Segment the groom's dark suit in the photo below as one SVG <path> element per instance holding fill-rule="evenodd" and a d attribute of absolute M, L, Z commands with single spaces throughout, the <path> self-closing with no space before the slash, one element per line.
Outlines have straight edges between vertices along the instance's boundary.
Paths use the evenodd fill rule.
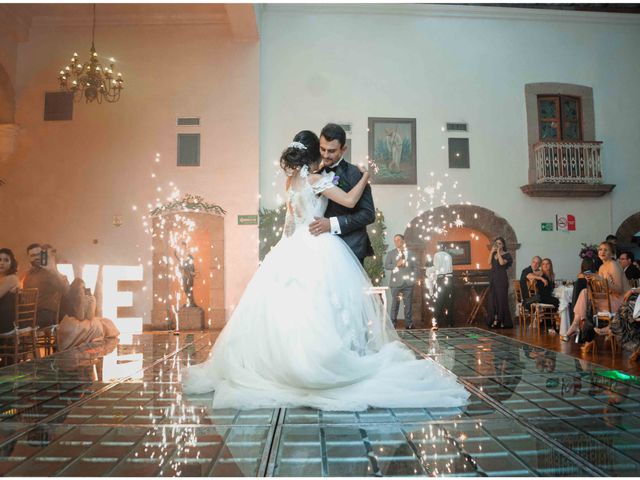
<path fill-rule="evenodd" d="M 329 200 L 325 214 L 325 218 L 337 217 L 341 232 L 340 236 L 352 250 L 362 263 L 365 257 L 374 254 L 372 246 L 365 227 L 375 221 L 375 210 L 370 185 L 367 185 L 360 199 L 354 208 L 348 208 Z M 338 186 L 347 192 L 351 190 L 358 182 L 362 176 L 360 170 L 355 166 L 342 159 L 335 169 L 325 168 L 325 171 L 334 171 L 335 175 L 339 176 Z"/>

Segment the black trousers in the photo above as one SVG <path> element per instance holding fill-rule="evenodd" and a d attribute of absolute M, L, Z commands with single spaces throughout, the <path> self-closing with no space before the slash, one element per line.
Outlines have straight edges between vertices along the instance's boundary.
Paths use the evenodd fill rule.
<path fill-rule="evenodd" d="M 453 302 L 454 292 L 452 275 L 439 275 L 436 280 L 436 284 L 439 289 L 436 299 L 434 315 L 438 325 L 441 326 L 453 327 L 454 325 Z"/>

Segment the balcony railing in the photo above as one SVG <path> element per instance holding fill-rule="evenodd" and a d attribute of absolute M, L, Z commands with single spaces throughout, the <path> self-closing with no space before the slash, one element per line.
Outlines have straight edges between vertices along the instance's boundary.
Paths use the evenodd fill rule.
<path fill-rule="evenodd" d="M 603 183 L 602 172 L 602 167 L 600 153 L 602 142 L 542 141 L 534 144 L 533 148 L 536 170 L 536 183 L 577 184 L 599 184 Z"/>

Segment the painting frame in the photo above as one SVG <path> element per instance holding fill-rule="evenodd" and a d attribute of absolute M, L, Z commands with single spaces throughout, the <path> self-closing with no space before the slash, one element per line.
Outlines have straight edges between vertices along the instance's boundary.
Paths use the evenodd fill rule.
<path fill-rule="evenodd" d="M 371 178 L 371 183 L 376 184 L 399 185 L 417 185 L 416 118 L 368 117 L 368 156 L 370 164 L 375 163 Z"/>
<path fill-rule="evenodd" d="M 471 241 L 438 241 L 437 244 L 439 248 L 439 251 L 444 251 L 450 254 L 452 258 L 452 265 L 471 265 Z"/>

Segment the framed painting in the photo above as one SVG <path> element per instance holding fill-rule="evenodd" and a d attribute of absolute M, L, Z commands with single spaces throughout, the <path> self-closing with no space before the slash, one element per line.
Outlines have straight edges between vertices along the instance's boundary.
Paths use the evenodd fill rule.
<path fill-rule="evenodd" d="M 440 251 L 444 251 L 450 254 L 452 258 L 452 265 L 467 265 L 471 264 L 471 246 L 470 241 L 442 241 L 438 243 Z"/>
<path fill-rule="evenodd" d="M 368 121 L 369 131 L 369 161 L 375 163 L 372 174 L 372 183 L 377 184 L 417 185 L 416 140 L 416 119 L 404 118 L 388 118 L 370 117 Z"/>

